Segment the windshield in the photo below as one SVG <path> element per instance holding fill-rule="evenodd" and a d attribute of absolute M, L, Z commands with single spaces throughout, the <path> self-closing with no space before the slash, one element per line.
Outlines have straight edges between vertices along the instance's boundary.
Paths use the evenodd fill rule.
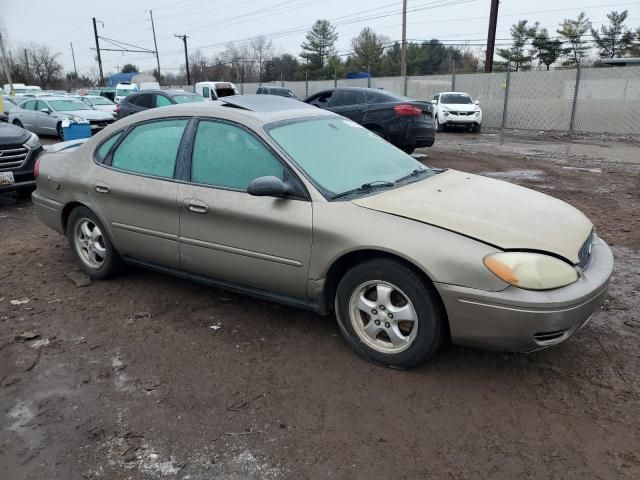
<path fill-rule="evenodd" d="M 441 96 L 440 103 L 445 104 L 473 104 L 472 99 L 468 95 L 460 94 L 446 94 Z"/>
<path fill-rule="evenodd" d="M 48 102 L 52 109 L 56 111 L 67 111 L 86 110 L 90 110 L 91 108 L 80 101 L 69 99 L 71 100 L 51 100 Z"/>
<path fill-rule="evenodd" d="M 112 101 L 106 98 L 102 97 L 96 97 L 94 98 L 90 98 L 90 100 L 93 104 L 98 105 L 116 105 Z"/>
<path fill-rule="evenodd" d="M 22 94 L 27 93 L 30 91 L 25 88 L 14 88 L 13 92 L 17 94 Z"/>
<path fill-rule="evenodd" d="M 121 97 L 126 96 L 134 92 L 136 90 L 132 88 L 130 89 L 125 89 L 121 88 L 116 90 L 116 96 Z"/>
<path fill-rule="evenodd" d="M 176 103 L 180 104 L 181 103 L 204 102 L 205 98 L 199 95 L 176 95 L 172 97 L 175 102 Z"/>
<path fill-rule="evenodd" d="M 378 182 L 393 182 L 417 169 L 426 169 L 423 165 L 410 156 L 388 143 L 372 132 L 349 120 L 341 118 L 324 118 L 300 121 L 268 128 L 268 133 L 284 150 L 299 167 L 303 169 L 313 182 L 331 196 L 358 188 L 364 184 Z"/>

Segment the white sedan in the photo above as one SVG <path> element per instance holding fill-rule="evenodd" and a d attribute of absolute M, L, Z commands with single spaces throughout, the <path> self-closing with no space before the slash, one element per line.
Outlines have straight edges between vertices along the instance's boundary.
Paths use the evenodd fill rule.
<path fill-rule="evenodd" d="M 434 106 L 434 114 L 437 131 L 441 131 L 448 126 L 457 126 L 471 128 L 474 133 L 480 133 L 482 121 L 482 111 L 477 100 L 475 102 L 469 94 L 461 92 L 442 92 L 434 96 L 432 102 Z"/>

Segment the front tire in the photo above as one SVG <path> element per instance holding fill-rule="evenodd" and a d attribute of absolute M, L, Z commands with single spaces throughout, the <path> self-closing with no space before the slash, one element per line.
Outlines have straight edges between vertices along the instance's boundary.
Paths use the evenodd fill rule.
<path fill-rule="evenodd" d="M 122 269 L 123 264 L 119 255 L 113 246 L 105 228 L 95 214 L 86 207 L 77 207 L 71 212 L 67 224 L 67 236 L 71 249 L 72 255 L 87 275 L 93 279 L 105 279 L 115 275 Z"/>
<path fill-rule="evenodd" d="M 61 122 L 56 125 L 56 130 L 57 134 L 60 139 L 60 140 L 64 141 L 64 130 L 62 126 Z"/>
<path fill-rule="evenodd" d="M 444 316 L 439 299 L 432 286 L 426 283 L 412 270 L 400 262 L 386 259 L 376 259 L 355 266 L 345 274 L 338 285 L 335 301 L 336 316 L 343 335 L 354 351 L 368 360 L 396 368 L 409 368 L 428 359 L 437 351 L 444 338 Z"/>
<path fill-rule="evenodd" d="M 14 125 L 21 128 L 25 128 L 24 127 L 21 121 L 17 119 L 16 118 L 13 122 Z"/>
<path fill-rule="evenodd" d="M 477 134 L 481 133 L 481 124 L 476 124 L 478 123 L 474 124 L 472 128 L 472 132 Z"/>
<path fill-rule="evenodd" d="M 437 132 L 442 132 L 444 129 L 444 125 L 442 125 L 439 121 L 438 116 L 436 115 L 434 120 Z"/>

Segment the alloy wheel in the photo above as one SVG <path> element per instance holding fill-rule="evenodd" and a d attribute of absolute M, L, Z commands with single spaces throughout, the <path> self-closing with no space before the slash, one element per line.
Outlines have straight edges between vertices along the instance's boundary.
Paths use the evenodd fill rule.
<path fill-rule="evenodd" d="M 104 264 L 106 257 L 106 247 L 103 234 L 98 226 L 91 219 L 85 218 L 81 218 L 76 223 L 74 231 L 74 243 L 77 253 L 84 264 L 93 269 L 98 269 Z"/>
<path fill-rule="evenodd" d="M 410 347 L 416 338 L 418 329 L 418 319 L 416 311 L 409 297 L 395 285 L 385 281 L 377 280 L 365 282 L 355 289 L 350 299 L 349 308 L 350 320 L 354 330 L 361 341 L 376 351 L 387 354 L 399 353 Z"/>

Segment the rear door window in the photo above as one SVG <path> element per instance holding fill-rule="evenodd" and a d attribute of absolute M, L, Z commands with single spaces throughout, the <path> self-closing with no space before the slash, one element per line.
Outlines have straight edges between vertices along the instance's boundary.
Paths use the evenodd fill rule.
<path fill-rule="evenodd" d="M 191 182 L 245 191 L 254 179 L 264 176 L 275 176 L 283 180 L 284 172 L 284 167 L 269 149 L 253 135 L 240 127 L 228 123 L 209 121 L 200 121 L 197 130 L 193 149 L 191 169 Z"/>
<path fill-rule="evenodd" d="M 188 121 L 180 119 L 178 120 L 165 120 L 147 123 L 136 126 L 117 147 L 113 154 L 111 165 L 115 168 L 131 172 L 171 179 L 174 175 L 177 155 L 181 140 Z"/>
<path fill-rule="evenodd" d="M 155 106 L 153 100 L 154 95 L 152 94 L 139 94 L 135 100 L 135 105 L 145 108 L 152 108 Z"/>
<path fill-rule="evenodd" d="M 103 163 L 106 158 L 109 152 L 113 146 L 124 132 L 121 131 L 112 136 L 101 144 L 97 149 L 95 155 L 96 159 Z"/>

